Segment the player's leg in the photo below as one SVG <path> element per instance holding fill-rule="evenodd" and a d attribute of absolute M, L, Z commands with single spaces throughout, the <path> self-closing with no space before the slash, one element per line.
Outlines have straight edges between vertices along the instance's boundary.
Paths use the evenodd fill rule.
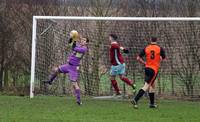
<path fill-rule="evenodd" d="M 81 96 L 80 89 L 78 82 L 77 83 L 79 76 L 79 67 L 78 66 L 74 66 L 70 65 L 69 68 L 69 78 L 72 84 L 76 97 L 77 100 L 76 101 L 78 105 L 81 105 L 82 104 L 81 100 Z"/>
<path fill-rule="evenodd" d="M 68 66 L 65 64 L 63 65 L 62 65 L 53 69 L 52 73 L 50 75 L 48 80 L 44 81 L 44 83 L 47 83 L 51 85 L 52 83 L 59 73 L 67 73 L 68 72 L 67 69 Z"/>
<path fill-rule="evenodd" d="M 132 87 L 133 91 L 134 94 L 136 90 L 136 86 L 133 81 L 132 81 L 123 75 L 119 75 L 119 78 L 123 81 L 128 85 Z"/>
<path fill-rule="evenodd" d="M 151 83 L 155 76 L 155 73 L 153 69 L 149 68 L 145 68 L 145 83 L 143 87 L 138 91 L 137 95 L 133 98 L 132 103 L 133 105 L 134 103 L 134 107 L 137 108 L 137 104 L 140 99 L 144 94 L 147 90 L 148 91 L 151 85 Z"/>
<path fill-rule="evenodd" d="M 132 87 L 133 88 L 133 92 L 135 92 L 136 88 L 136 84 L 135 86 L 134 81 L 132 81 L 126 77 L 124 76 L 125 72 L 125 64 L 121 64 L 119 68 L 119 75 L 120 79 L 128 85 Z"/>
<path fill-rule="evenodd" d="M 134 108 L 138 108 L 137 104 L 138 102 L 145 93 L 145 92 L 149 90 L 150 86 L 151 85 L 145 82 L 144 86 L 139 90 L 137 94 L 133 99 L 131 102 L 134 106 Z"/>
<path fill-rule="evenodd" d="M 120 95 L 121 93 L 120 92 L 120 88 L 119 90 L 118 84 L 115 78 L 116 78 L 116 76 L 112 76 L 110 77 L 111 83 L 116 93 L 116 95 Z"/>
<path fill-rule="evenodd" d="M 156 108 L 157 106 L 155 103 L 155 83 L 156 85 L 155 78 L 154 80 L 151 84 L 150 88 L 149 89 L 149 96 L 150 102 L 149 107 L 152 108 Z"/>
<path fill-rule="evenodd" d="M 80 95 L 81 97 L 80 93 L 81 94 L 80 92 L 80 88 L 78 84 L 78 82 L 74 81 L 72 81 L 72 85 L 74 89 L 77 101 L 77 104 L 80 105 L 82 104 L 81 99 Z"/>
<path fill-rule="evenodd" d="M 53 81 L 57 76 L 59 73 L 59 68 L 57 67 L 53 69 L 52 72 L 49 77 L 48 80 L 45 80 L 44 83 L 47 83 L 51 85 Z"/>
<path fill-rule="evenodd" d="M 132 81 L 123 75 L 119 75 L 119 78 L 127 84 L 127 85 L 132 86 L 133 86 L 134 82 L 133 84 L 133 81 Z"/>
<path fill-rule="evenodd" d="M 120 95 L 120 92 L 117 81 L 116 82 L 116 77 L 118 69 L 117 66 L 111 66 L 110 75 L 110 77 L 111 83 L 116 93 L 116 95 Z"/>

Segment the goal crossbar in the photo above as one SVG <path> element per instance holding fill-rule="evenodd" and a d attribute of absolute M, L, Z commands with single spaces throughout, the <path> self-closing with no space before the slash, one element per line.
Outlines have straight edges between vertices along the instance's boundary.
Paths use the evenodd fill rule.
<path fill-rule="evenodd" d="M 60 19 L 69 20 L 110 20 L 125 21 L 199 21 L 200 19 L 200 17 L 97 17 L 75 16 L 33 16 L 33 19 L 51 19 L 62 20 Z"/>

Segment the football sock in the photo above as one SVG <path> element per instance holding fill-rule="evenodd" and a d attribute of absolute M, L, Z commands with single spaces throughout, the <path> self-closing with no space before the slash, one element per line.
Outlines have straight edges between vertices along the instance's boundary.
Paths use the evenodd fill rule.
<path fill-rule="evenodd" d="M 115 91 L 116 91 L 117 94 L 121 94 L 119 92 L 119 88 L 116 80 L 111 80 L 112 86 L 113 86 Z"/>
<path fill-rule="evenodd" d="M 138 93 L 134 99 L 136 102 L 137 103 L 140 98 L 144 95 L 145 91 L 142 89 L 140 89 Z"/>
<path fill-rule="evenodd" d="M 80 89 L 75 89 L 76 97 L 77 98 L 77 102 L 78 102 L 82 101 L 80 99 Z"/>
<path fill-rule="evenodd" d="M 155 97 L 154 98 L 155 94 L 156 93 L 149 93 L 150 104 L 153 105 L 154 105 L 154 101 Z"/>
<path fill-rule="evenodd" d="M 127 78 L 126 77 L 122 77 L 121 80 L 128 84 L 130 86 L 134 85 L 133 84 L 133 82 Z"/>
<path fill-rule="evenodd" d="M 57 74 L 56 73 L 52 73 L 50 76 L 49 82 L 53 82 L 53 81 L 57 76 Z"/>

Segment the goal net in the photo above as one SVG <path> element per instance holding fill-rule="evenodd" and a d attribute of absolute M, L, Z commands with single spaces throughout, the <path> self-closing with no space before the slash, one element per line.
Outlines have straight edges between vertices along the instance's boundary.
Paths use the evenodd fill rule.
<path fill-rule="evenodd" d="M 119 43 L 130 51 L 129 55 L 124 55 L 126 66 L 126 76 L 136 82 L 138 90 L 144 83 L 144 67 L 136 61 L 136 57 L 142 48 L 143 49 L 150 41 L 150 36 L 158 36 L 158 44 L 165 49 L 167 58 L 166 61 L 162 62 L 158 77 L 157 78 L 157 94 L 164 96 L 183 96 L 196 97 L 200 96 L 200 23 L 199 18 L 160 18 L 114 17 L 67 17 L 45 16 L 33 16 L 32 59 L 30 93 L 30 97 L 41 94 L 56 95 L 72 95 L 70 82 L 67 74 L 60 74 L 56 79 L 51 86 L 46 86 L 41 82 L 48 78 L 53 68 L 66 63 L 67 57 L 70 53 L 70 49 L 67 48 L 70 30 L 76 30 L 84 37 L 88 37 L 90 41 L 89 46 L 89 50 L 82 60 L 80 68 L 80 77 L 79 79 L 81 88 L 81 92 L 83 95 L 96 96 L 112 95 L 114 93 L 111 85 L 109 73 L 110 73 L 110 68 L 109 51 L 110 43 L 108 40 L 108 36 L 111 32 L 117 34 L 119 38 Z M 125 95 L 132 95 L 130 88 L 121 81 L 117 79 L 120 88 Z"/>

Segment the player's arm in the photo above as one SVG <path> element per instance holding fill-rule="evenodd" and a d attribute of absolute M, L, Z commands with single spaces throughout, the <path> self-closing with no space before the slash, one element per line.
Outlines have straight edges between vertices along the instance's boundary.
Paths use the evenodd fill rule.
<path fill-rule="evenodd" d="M 128 54 L 129 52 L 129 50 L 121 46 L 120 47 L 120 51 L 121 49 L 124 53 Z"/>
<path fill-rule="evenodd" d="M 76 46 L 73 50 L 80 53 L 85 53 L 87 51 L 87 47 L 83 46 L 85 47 L 78 47 Z"/>
<path fill-rule="evenodd" d="M 145 47 L 143 50 L 142 49 L 140 53 L 137 57 L 137 60 L 141 63 L 145 65 L 146 65 L 146 63 L 143 59 L 142 57 L 145 56 Z"/>
<path fill-rule="evenodd" d="M 68 42 L 68 44 L 70 44 L 74 41 L 73 40 L 71 37 Z"/>
<path fill-rule="evenodd" d="M 128 54 L 129 52 L 129 50 L 124 48 L 125 47 L 120 46 L 119 44 L 114 42 L 114 43 L 111 44 L 111 50 L 119 49 L 123 51 L 124 53 Z"/>
<path fill-rule="evenodd" d="M 119 49 L 123 51 L 123 52 L 128 54 L 129 52 L 129 50 L 119 45 L 118 43 L 114 42 L 111 44 L 111 50 Z"/>
<path fill-rule="evenodd" d="M 76 46 L 76 41 L 72 41 L 72 39 L 71 37 L 68 41 L 68 43 L 66 47 L 66 52 L 65 52 L 67 56 L 68 52 L 68 48 L 69 49 L 73 50 Z"/>
<path fill-rule="evenodd" d="M 160 51 L 161 60 L 165 60 L 166 58 L 165 50 L 161 47 L 161 53 Z"/>
<path fill-rule="evenodd" d="M 76 30 L 72 30 L 70 33 L 70 38 L 68 42 L 68 45 L 72 47 L 72 49 L 75 48 L 77 39 L 78 39 L 79 35 L 77 31 Z"/>
<path fill-rule="evenodd" d="M 72 49 L 76 47 L 76 42 L 77 41 L 73 40 L 73 38 L 70 38 L 68 42 L 69 46 L 73 47 L 72 48 Z"/>

